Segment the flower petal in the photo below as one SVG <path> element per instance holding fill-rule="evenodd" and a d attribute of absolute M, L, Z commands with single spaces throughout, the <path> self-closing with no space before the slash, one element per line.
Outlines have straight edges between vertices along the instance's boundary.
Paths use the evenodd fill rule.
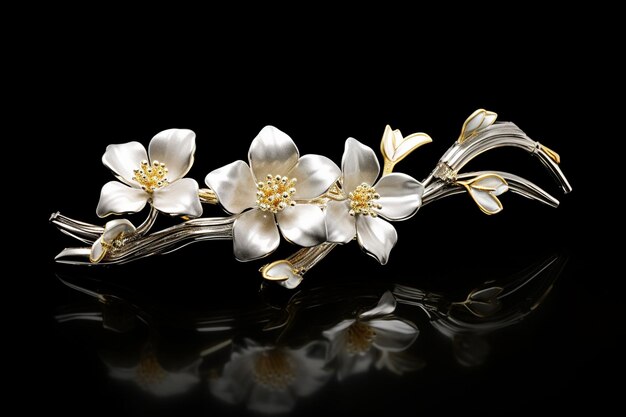
<path fill-rule="evenodd" d="M 144 207 L 149 198 L 149 194 L 140 189 L 129 187 L 117 181 L 111 181 L 104 185 L 101 191 L 100 199 L 97 207 L 96 212 L 99 217 L 104 217 L 113 214 L 133 213 L 141 211 Z"/>
<path fill-rule="evenodd" d="M 346 193 L 354 191 L 358 185 L 364 182 L 371 186 L 375 181 L 378 176 L 380 169 L 379 163 L 373 150 L 369 147 L 362 144 L 354 138 L 348 138 L 345 143 L 345 148 L 342 160 L 343 188 Z"/>
<path fill-rule="evenodd" d="M 195 149 L 196 149 L 195 140 L 196 135 L 193 131 L 186 129 L 169 129 L 159 133 L 153 137 L 149 145 L 148 151 L 151 163 L 156 160 L 165 164 L 169 172 L 167 178 L 170 183 L 171 183 L 185 176 L 193 164 Z"/>
<path fill-rule="evenodd" d="M 297 287 L 303 280 L 303 276 L 296 273 L 292 264 L 286 260 L 278 260 L 262 267 L 260 271 L 265 279 L 273 281 L 286 288 L 293 289 Z"/>
<path fill-rule="evenodd" d="M 401 351 L 405 350 L 413 344 L 419 335 L 419 331 L 412 322 L 395 319 L 375 319 L 367 323 L 376 331 L 376 336 L 373 343 L 377 348 L 392 351 Z"/>
<path fill-rule="evenodd" d="M 233 238 L 234 254 L 237 260 L 242 261 L 248 261 L 261 258 L 271 253 L 278 247 L 280 240 L 280 235 L 277 228 L 274 215 L 272 213 L 264 212 L 258 209 L 254 209 L 243 213 L 235 220 L 233 227 Z"/>
<path fill-rule="evenodd" d="M 181 372 L 179 373 L 170 373 L 161 381 L 146 385 L 141 385 L 143 389 L 144 389 L 159 397 L 165 397 L 177 395 L 184 393 L 192 389 L 195 385 L 199 383 L 201 378 L 197 375 Z M 140 384 L 144 382 L 139 380 Z"/>
<path fill-rule="evenodd" d="M 370 255 L 374 257 L 383 265 L 387 263 L 390 252 L 397 242 L 397 233 L 394 227 L 386 221 L 377 217 L 358 215 L 356 223 L 357 231 L 357 239 L 362 248 Z"/>
<path fill-rule="evenodd" d="M 107 250 L 102 243 L 102 237 L 99 237 L 93 244 L 90 252 L 89 259 L 91 263 L 98 263 L 105 257 Z"/>
<path fill-rule="evenodd" d="M 103 241 L 107 243 L 110 243 L 117 238 L 122 234 L 127 235 L 131 234 L 135 232 L 135 227 L 129 220 L 125 219 L 116 219 L 106 223 L 102 237 Z"/>
<path fill-rule="evenodd" d="M 331 342 L 341 335 L 343 335 L 345 332 L 356 320 L 352 319 L 345 319 L 336 324 L 331 328 L 322 332 L 323 336 L 330 340 Z"/>
<path fill-rule="evenodd" d="M 338 166 L 330 159 L 321 155 L 309 154 L 302 157 L 291 171 L 287 174 L 288 178 L 297 178 L 296 191 L 293 198 L 308 200 L 316 198 L 323 194 L 339 179 L 341 172 Z"/>
<path fill-rule="evenodd" d="M 250 147 L 248 156 L 250 165 L 257 181 L 263 180 L 267 174 L 278 175 L 285 175 L 298 163 L 299 152 L 295 144 L 287 134 L 272 126 L 267 126 L 263 128 L 252 142 Z"/>
<path fill-rule="evenodd" d="M 232 214 L 237 214 L 243 212 L 246 208 L 254 207 L 256 196 L 255 198 L 256 185 L 248 164 L 243 161 L 239 160 L 212 171 L 205 177 L 205 182 L 216 194 L 220 203 L 226 211 Z"/>
<path fill-rule="evenodd" d="M 325 212 L 326 224 L 327 241 L 334 243 L 348 243 L 356 236 L 356 217 L 348 215 L 350 209 L 348 201 L 332 201 L 332 200 L 327 203 L 327 207 Z"/>
<path fill-rule="evenodd" d="M 128 143 L 108 145 L 102 159 L 103 164 L 111 170 L 119 180 L 133 187 L 139 188 L 139 184 L 133 180 L 135 169 L 139 169 L 141 161 L 148 159 L 146 151 L 143 145 L 138 142 L 134 141 Z"/>
<path fill-rule="evenodd" d="M 382 209 L 375 210 L 382 216 L 387 219 L 396 221 L 405 220 L 413 216 L 417 211 L 421 205 L 424 188 L 422 184 L 411 176 L 400 173 L 392 173 L 382 177 L 375 186 L 376 191 L 381 197 L 378 203 L 382 204 Z"/>
<path fill-rule="evenodd" d="M 269 388 L 261 384 L 257 384 L 252 388 L 249 399 L 248 408 L 253 411 L 269 415 L 273 415 L 286 413 L 293 409 L 296 403 L 293 393 L 288 389 L 278 390 Z"/>
<path fill-rule="evenodd" d="M 186 215 L 192 217 L 199 217 L 203 211 L 198 195 L 198 185 L 196 181 L 190 178 L 183 178 L 168 185 L 162 188 L 155 190 L 153 194 L 153 206 L 158 210 L 165 213 L 176 216 L 181 215 Z"/>
<path fill-rule="evenodd" d="M 326 234 L 325 217 L 323 211 L 317 206 L 305 204 L 299 204 L 293 207 L 288 207 L 276 215 L 279 227 L 284 237 L 291 242 L 304 247 L 308 247 L 317 245 L 326 241 Z"/>
<path fill-rule="evenodd" d="M 377 305 L 373 308 L 359 315 L 360 319 L 368 318 L 379 317 L 391 314 L 395 309 L 397 304 L 394 296 L 390 291 L 386 291 L 381 297 Z"/>

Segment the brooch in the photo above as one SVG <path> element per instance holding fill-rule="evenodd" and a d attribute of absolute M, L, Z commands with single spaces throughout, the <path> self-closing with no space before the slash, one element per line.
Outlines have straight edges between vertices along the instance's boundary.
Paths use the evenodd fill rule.
<path fill-rule="evenodd" d="M 398 238 L 393 222 L 404 221 L 414 216 L 420 207 L 452 195 L 467 193 L 483 213 L 493 215 L 504 209 L 498 196 L 508 191 L 556 207 L 559 201 L 530 181 L 510 173 L 498 171 L 463 172 L 463 167 L 481 153 L 500 147 L 517 147 L 535 155 L 550 172 L 566 194 L 572 189 L 559 167 L 560 159 L 558 153 L 530 138 L 512 122 L 496 122 L 497 114 L 480 108 L 470 115 L 464 123 L 458 138 L 439 160 L 429 176 L 421 181 L 395 170 L 396 165 L 418 148 L 432 141 L 426 133 L 416 133 L 405 136 L 387 125 L 379 147 L 383 162 L 382 170 L 374 149 L 353 138 L 346 139 L 341 166 L 324 156 L 314 154 L 300 155 L 297 146 L 287 134 L 272 126 L 263 128 L 249 146 L 248 161 L 238 160 L 208 173 L 204 180 L 206 187 L 200 188 L 196 180 L 185 177 L 194 162 L 195 133 L 185 129 L 170 129 L 154 135 L 147 148 L 138 142 L 109 145 L 101 160 L 117 179 L 104 184 L 96 210 L 98 217 L 136 213 L 147 209 L 147 218 L 138 226 L 123 218 L 108 221 L 102 226 L 85 223 L 54 212 L 50 220 L 60 231 L 81 241 L 88 246 L 64 249 L 54 258 L 59 263 L 101 265 L 122 264 L 146 257 L 170 252 L 193 242 L 208 240 L 232 240 L 235 259 L 242 261 L 253 261 L 270 255 L 280 244 L 281 238 L 302 248 L 289 257 L 266 264 L 260 270 L 263 278 L 291 289 L 298 286 L 306 273 L 336 247 L 353 241 L 381 264 L 386 264 Z M 180 224 L 160 230 L 152 229 L 159 213 L 180 218 Z M 219 204 L 228 215 L 222 217 L 202 217 L 202 204 Z"/>

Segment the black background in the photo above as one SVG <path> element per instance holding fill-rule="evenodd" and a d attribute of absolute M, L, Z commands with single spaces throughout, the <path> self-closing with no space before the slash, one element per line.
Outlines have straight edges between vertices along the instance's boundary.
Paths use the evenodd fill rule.
<path fill-rule="evenodd" d="M 219 406 L 198 389 L 191 398 L 164 404 L 138 391 L 121 390 L 108 379 L 88 337 L 59 326 L 53 319 L 59 307 L 72 302 L 77 296 L 58 282 L 55 275 L 69 271 L 51 262 L 56 252 L 75 243 L 44 222 L 56 210 L 73 218 L 99 223 L 95 211 L 101 186 L 113 178 L 99 160 L 107 144 L 137 140 L 147 145 L 154 133 L 173 127 L 193 129 L 197 135 L 196 161 L 188 176 L 201 183 L 209 171 L 247 155 L 249 143 L 263 126 L 269 123 L 290 134 L 303 154 L 318 153 L 340 162 L 345 138 L 352 136 L 377 150 L 386 123 L 408 135 L 419 130 L 430 134 L 434 142 L 415 151 L 395 169 L 424 179 L 457 136 L 464 119 L 478 107 L 498 112 L 500 120 L 511 121 L 562 156 L 561 167 L 575 190 L 564 197 L 538 161 L 520 150 L 499 150 L 475 159 L 467 169 L 504 170 L 531 179 L 562 201 L 556 210 L 508 193 L 501 198 L 506 210 L 495 216 L 485 217 L 465 195 L 430 204 L 409 221 L 395 224 L 400 239 L 385 267 L 361 253 L 356 244 L 339 248 L 306 276 L 304 286 L 344 279 L 405 280 L 418 287 L 461 294 L 480 282 L 516 271 L 553 253 L 562 253 L 569 261 L 551 294 L 533 317 L 493 339 L 488 364 L 470 371 L 453 366 L 435 342 L 430 348 L 427 333 L 422 341 L 433 365 L 400 381 L 384 373 L 359 378 L 342 385 L 336 385 L 302 401 L 295 410 L 303 414 L 355 411 L 364 414 L 402 410 L 483 415 L 577 408 L 600 410 L 616 401 L 617 387 L 603 375 L 618 364 L 615 319 L 619 310 L 618 297 L 597 266 L 602 260 L 591 234 L 598 213 L 587 208 L 591 180 L 586 174 L 594 157 L 577 127 L 588 102 L 582 97 L 593 87 L 581 72 L 577 88 L 562 74 L 573 70 L 577 58 L 561 47 L 548 61 L 535 58 L 522 44 L 498 54 L 498 65 L 477 66 L 471 58 L 440 66 L 436 57 L 419 57 L 408 48 L 398 54 L 369 51 L 357 55 L 347 42 L 338 55 L 326 55 L 321 47 L 282 51 L 273 48 L 216 47 L 214 43 L 205 52 L 210 62 L 182 51 L 143 56 L 141 44 L 136 44 L 137 55 L 118 55 L 101 45 L 90 50 L 60 49 L 38 81 L 39 134 L 47 144 L 36 150 L 53 173 L 39 188 L 43 196 L 38 202 L 36 224 L 46 243 L 35 260 L 48 270 L 32 279 L 36 289 L 28 295 L 35 326 L 17 326 L 33 368 L 20 371 L 20 391 L 69 414 L 195 414 L 236 413 L 239 409 Z M 198 243 L 176 253 L 121 268 L 110 268 L 99 276 L 128 286 L 174 308 L 239 305 L 255 298 L 261 281 L 257 269 L 264 262 L 236 263 L 229 242 Z M 223 277 L 205 266 L 216 262 L 233 272 Z M 285 243 L 270 259 L 279 259 L 293 252 Z M 205 216 L 220 215 L 219 208 L 205 206 Z"/>

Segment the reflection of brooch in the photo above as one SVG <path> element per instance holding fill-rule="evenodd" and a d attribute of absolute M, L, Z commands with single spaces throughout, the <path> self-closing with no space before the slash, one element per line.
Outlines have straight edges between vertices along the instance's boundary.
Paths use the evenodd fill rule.
<path fill-rule="evenodd" d="M 106 365 L 96 370 L 106 370 L 113 384 L 130 388 L 119 393 L 123 405 L 137 401 L 151 403 L 155 399 L 134 396 L 133 385 L 155 397 L 198 396 L 210 405 L 229 404 L 232 412 L 249 410 L 274 415 L 300 409 L 311 410 L 310 402 L 334 381 L 333 390 L 339 398 L 348 398 L 352 385 L 344 383 L 363 377 L 370 383 L 380 376 L 395 389 L 408 383 L 404 379 L 386 379 L 391 375 L 417 375 L 425 365 L 438 376 L 463 368 L 465 372 L 502 357 L 513 326 L 540 312 L 566 263 L 566 256 L 555 254 L 511 274 L 494 269 L 486 281 L 472 279 L 485 273 L 475 262 L 465 269 L 463 283 L 454 292 L 411 284 L 411 275 L 376 282 L 357 276 L 332 277 L 323 285 L 302 286 L 287 296 L 268 284 L 251 294 L 229 298 L 227 306 L 220 306 L 221 293 L 201 297 L 201 305 L 193 307 L 167 302 L 171 295 L 167 288 L 161 295 L 147 293 L 137 282 L 126 280 L 121 283 L 98 280 L 98 274 L 87 275 L 68 272 L 58 276 L 59 280 L 72 290 L 57 309 L 56 320 L 73 332 L 90 335 L 78 339 L 88 344 L 80 349 L 98 357 Z M 499 348 L 495 359 L 489 356 L 494 341 Z M 444 282 L 447 277 L 435 275 Z"/>
<path fill-rule="evenodd" d="M 496 214 L 503 208 L 498 196 L 508 190 L 555 207 L 559 201 L 531 182 L 510 173 L 491 171 L 460 173 L 461 169 L 477 155 L 497 147 L 509 146 L 521 148 L 538 157 L 558 181 L 565 193 L 572 189 L 558 166 L 560 159 L 558 154 L 527 136 L 511 122 L 495 123 L 496 113 L 480 109 L 468 117 L 457 140 L 439 161 L 430 175 L 421 182 L 406 174 L 393 172 L 394 166 L 414 150 L 432 140 L 427 134 L 418 133 L 403 137 L 399 130 L 385 129 L 380 148 L 384 162 L 382 173 L 375 151 L 352 138 L 347 139 L 340 168 L 328 158 L 314 154 L 301 156 L 290 136 L 271 126 L 264 127 L 251 144 L 247 163 L 240 160 L 210 172 L 205 179 L 208 188 L 200 188 L 195 180 L 185 177 L 194 160 L 195 135 L 191 130 L 171 129 L 157 134 L 146 149 L 137 142 L 108 146 L 102 160 L 118 179 L 104 185 L 97 208 L 99 217 L 139 212 L 148 204 L 149 210 L 146 220 L 137 227 L 126 219 L 111 220 L 102 227 L 70 219 L 55 212 L 50 220 L 63 232 L 91 246 L 65 249 L 56 258 L 57 262 L 76 264 L 118 264 L 157 254 L 170 252 L 196 240 L 232 239 L 235 257 L 241 261 L 250 261 L 270 255 L 279 245 L 281 237 L 303 248 L 286 259 L 273 262 L 261 267 L 263 277 L 292 289 L 301 282 L 303 274 L 323 258 L 337 245 L 356 240 L 365 252 L 385 264 L 397 239 L 397 232 L 390 222 L 405 220 L 413 216 L 421 206 L 447 196 L 467 192 L 485 214 Z M 151 231 L 159 212 L 182 217 L 183 223 L 158 231 Z M 201 203 L 221 205 L 230 217 L 203 218 Z"/>

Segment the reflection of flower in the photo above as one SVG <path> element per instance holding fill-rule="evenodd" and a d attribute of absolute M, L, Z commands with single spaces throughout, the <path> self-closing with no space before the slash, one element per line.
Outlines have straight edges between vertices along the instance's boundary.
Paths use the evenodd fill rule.
<path fill-rule="evenodd" d="M 122 183 L 114 181 L 108 182 L 102 189 L 97 209 L 98 216 L 103 217 L 113 214 L 140 212 L 149 200 L 157 210 L 173 215 L 187 215 L 195 218 L 202 214 L 202 209 L 198 195 L 198 185 L 195 180 L 183 177 L 189 170 L 193 162 L 195 149 L 195 133 L 185 129 L 169 129 L 156 134 L 149 144 L 148 153 L 138 141 L 108 146 L 102 160 L 105 165 L 112 170 L 115 175 Z"/>
<path fill-rule="evenodd" d="M 355 319 L 343 320 L 329 330 L 323 332 L 324 336 L 331 341 L 331 360 L 336 359 L 337 375 L 340 380 L 350 375 L 365 372 L 373 365 L 378 369 L 385 368 L 399 374 L 405 371 L 420 367 L 418 363 L 399 356 L 398 355 L 410 347 L 418 337 L 419 331 L 413 323 L 395 318 L 392 315 L 396 307 L 396 302 L 391 292 L 386 292 L 375 307 L 358 315 Z"/>
<path fill-rule="evenodd" d="M 272 346 L 261 346 L 250 340 L 246 340 L 245 347 L 236 347 L 221 376 L 210 381 L 210 389 L 213 394 L 224 401 L 233 404 L 245 402 L 250 410 L 266 413 L 283 413 L 292 410 L 296 403 L 296 398 L 309 396 L 323 386 L 330 378 L 330 371 L 325 369 L 327 348 L 326 342 L 312 342 L 298 349 Z"/>
<path fill-rule="evenodd" d="M 420 182 L 405 174 L 399 173 L 392 173 L 384 176 L 375 183 L 380 170 L 379 163 L 373 150 L 350 137 L 346 142 L 342 163 L 342 187 L 348 198 L 342 201 L 328 201 L 326 215 L 328 241 L 336 243 L 346 243 L 352 240 L 356 234 L 360 246 L 382 264 L 386 264 L 390 252 L 397 240 L 396 230 L 388 222 L 378 217 L 393 221 L 406 220 L 415 214 L 421 205 L 424 188 Z"/>
<path fill-rule="evenodd" d="M 163 397 L 181 394 L 188 391 L 200 381 L 199 374 L 199 367 L 201 363 L 201 359 L 196 360 L 190 364 L 176 371 L 171 371 L 164 369 L 158 360 L 152 347 L 149 345 L 142 350 L 138 363 L 131 367 L 114 366 L 114 365 L 105 360 L 105 362 L 110 369 L 110 375 L 114 378 L 122 380 L 129 380 L 134 382 L 143 389 L 157 396 Z"/>
<path fill-rule="evenodd" d="M 278 227 L 286 239 L 298 245 L 307 247 L 316 245 L 327 240 L 323 214 L 320 208 L 311 204 L 299 204 L 320 197 L 336 182 L 340 174 L 339 168 L 326 157 L 312 154 L 299 157 L 299 152 L 295 144 L 288 135 L 271 126 L 265 126 L 251 144 L 248 156 L 250 165 L 240 160 L 210 172 L 207 176 L 205 182 L 217 195 L 220 202 L 226 211 L 233 214 L 243 213 L 238 217 L 233 226 L 234 253 L 237 259 L 244 261 L 256 259 L 267 255 L 276 249 L 280 240 Z"/>

